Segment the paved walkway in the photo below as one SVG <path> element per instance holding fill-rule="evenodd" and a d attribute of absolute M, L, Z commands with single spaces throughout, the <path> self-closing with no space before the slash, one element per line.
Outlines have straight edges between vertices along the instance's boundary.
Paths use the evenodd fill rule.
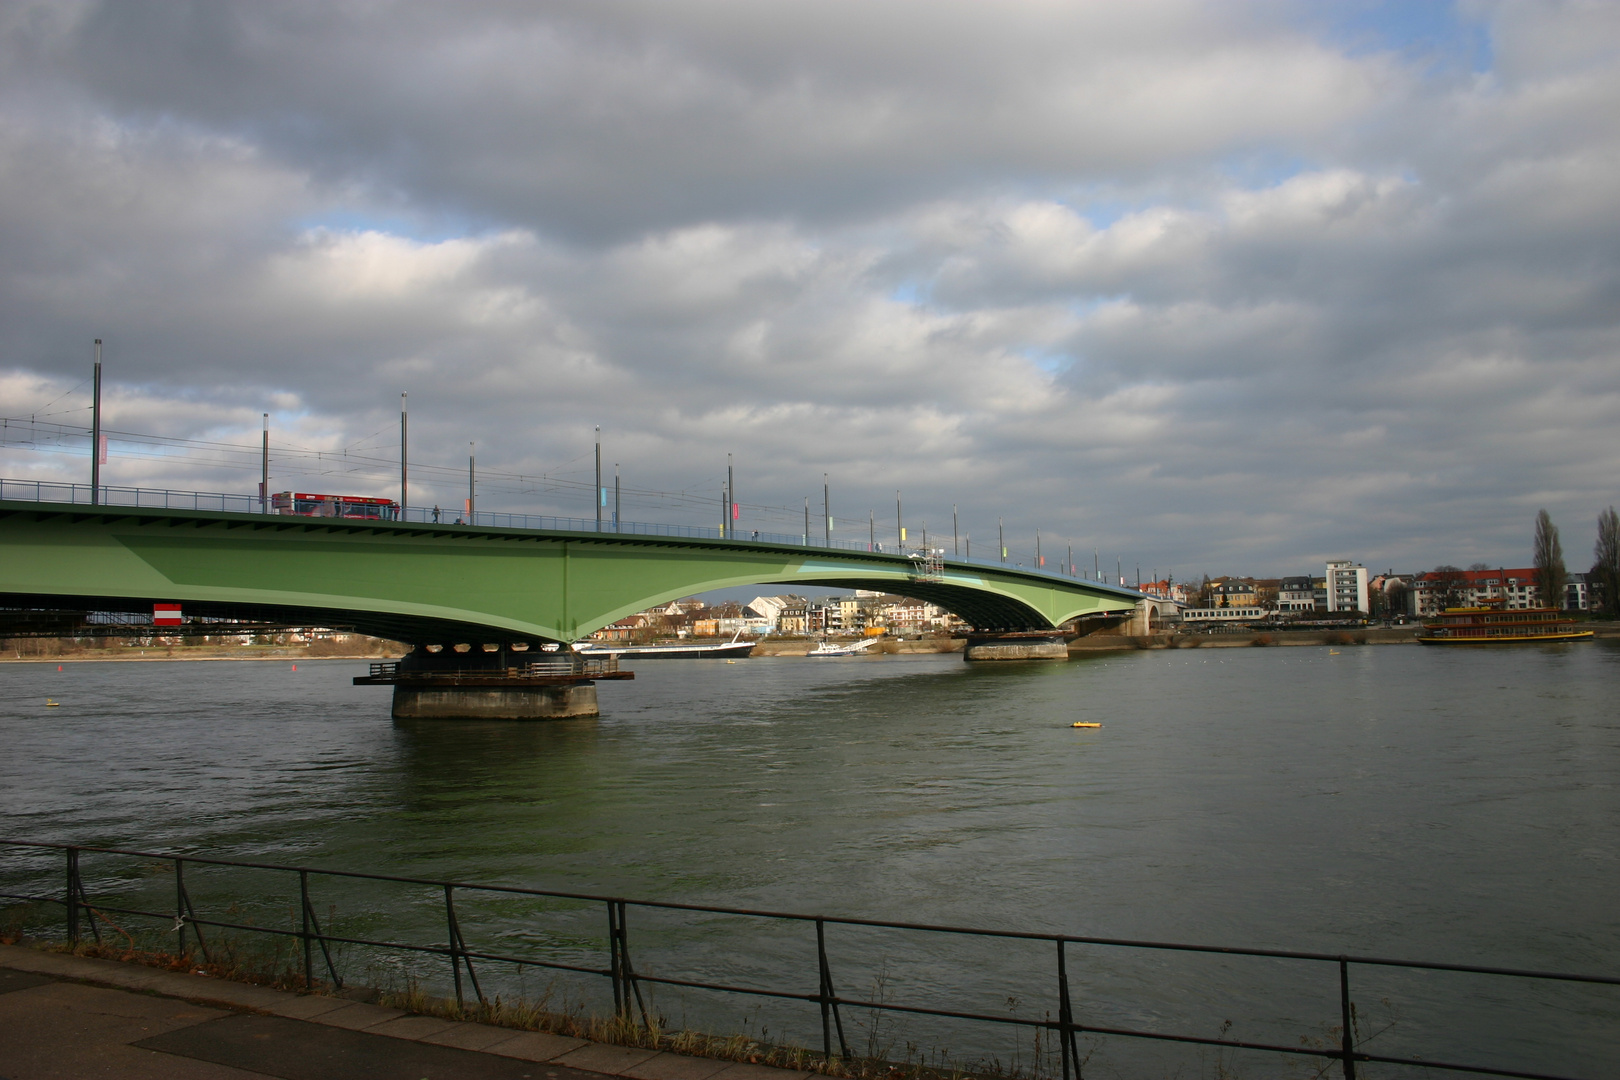
<path fill-rule="evenodd" d="M 623 1076 L 635 1080 L 808 1080 L 811 1074 L 623 1047 L 424 1016 L 335 997 L 305 995 L 123 963 L 43 952 L 19 946 L 0 946 L 0 1080 L 77 1080 L 100 1077 L 161 1080 L 495 1080 L 589 1080 Z"/>

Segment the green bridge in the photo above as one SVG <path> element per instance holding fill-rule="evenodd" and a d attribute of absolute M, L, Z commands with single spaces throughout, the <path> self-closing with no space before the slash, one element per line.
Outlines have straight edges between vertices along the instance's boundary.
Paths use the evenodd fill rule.
<path fill-rule="evenodd" d="M 72 505 L 0 500 L 0 607 L 150 613 L 154 602 L 179 602 L 188 616 L 217 616 L 298 625 L 335 626 L 418 645 L 573 642 L 628 615 L 667 601 L 727 586 L 771 585 L 802 593 L 810 589 L 881 590 L 935 603 L 984 632 L 1051 631 L 1080 619 L 1130 614 L 1142 598 L 1132 590 L 1003 565 L 951 560 L 928 570 L 904 555 L 775 542 L 561 530 L 358 521 L 246 513 Z"/>

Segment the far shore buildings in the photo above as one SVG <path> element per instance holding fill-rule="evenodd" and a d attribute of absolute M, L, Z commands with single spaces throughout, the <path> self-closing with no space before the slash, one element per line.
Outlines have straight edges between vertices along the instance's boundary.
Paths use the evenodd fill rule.
<path fill-rule="evenodd" d="M 1532 568 L 1498 568 L 1486 570 L 1433 571 L 1417 576 L 1411 585 L 1415 614 L 1426 616 L 1435 614 L 1447 606 L 1473 606 L 1487 600 L 1500 602 L 1509 610 L 1545 606 Z M 1593 602 L 1586 574 L 1572 574 L 1560 607 L 1571 610 L 1589 610 Z"/>
<path fill-rule="evenodd" d="M 1370 576 L 1365 567 L 1348 559 L 1325 562 L 1323 576 L 1297 575 L 1273 579 L 1229 577 L 1207 582 L 1207 602 L 1191 607 L 1201 590 L 1167 579 L 1142 583 L 1143 594 L 1176 604 L 1182 622 L 1216 624 L 1370 616 L 1386 618 L 1432 616 L 1446 606 L 1476 605 L 1484 601 L 1502 602 L 1509 610 L 1543 606 L 1533 569 L 1464 570 L 1410 574 L 1383 573 Z M 791 594 L 759 596 L 748 602 L 707 606 L 697 597 L 671 602 L 625 618 L 593 635 L 600 640 L 640 642 L 662 637 L 874 635 L 885 634 L 912 636 L 962 630 L 968 624 L 940 606 L 900 595 L 858 591 L 852 594 L 812 598 Z M 1601 600 L 1587 574 L 1570 574 L 1561 606 L 1569 610 L 1592 610 Z"/>

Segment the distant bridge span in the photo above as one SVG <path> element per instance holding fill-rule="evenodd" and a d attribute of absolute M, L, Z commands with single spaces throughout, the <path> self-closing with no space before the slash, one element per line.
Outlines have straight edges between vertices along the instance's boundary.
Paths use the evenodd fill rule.
<path fill-rule="evenodd" d="M 779 585 L 800 593 L 811 587 L 882 590 L 938 604 L 984 631 L 1050 630 L 1076 619 L 1130 613 L 1143 597 L 1132 590 L 1003 565 L 948 560 L 937 580 L 919 580 L 914 562 L 903 555 L 774 542 L 538 529 L 359 521 L 245 513 L 85 506 L 0 500 L 0 606 L 149 612 L 152 602 L 179 601 L 187 614 L 333 626 L 414 644 L 572 642 L 631 614 L 674 599 L 733 585 Z"/>

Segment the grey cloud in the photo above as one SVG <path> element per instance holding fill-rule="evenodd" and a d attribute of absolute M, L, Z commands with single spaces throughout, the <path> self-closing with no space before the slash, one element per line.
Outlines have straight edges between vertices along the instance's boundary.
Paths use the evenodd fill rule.
<path fill-rule="evenodd" d="M 612 235 L 736 215 L 848 218 L 912 202 L 921 195 L 1043 177 L 1131 173 L 1278 138 L 1309 138 L 1371 104 L 1385 75 L 1377 65 L 1351 63 L 1295 33 L 1264 29 L 1235 12 L 1223 18 L 1195 3 L 1082 7 L 921 3 L 788 5 L 742 4 L 378 5 L 121 2 L 91 6 L 26 53 L 116 115 L 140 122 L 161 116 L 241 136 L 318 176 L 404 192 L 430 206 L 564 235 Z"/>
<path fill-rule="evenodd" d="M 1185 569 L 1295 572 L 1330 554 L 1401 566 L 1518 558 L 1535 508 L 1550 505 L 1573 552 L 1596 509 L 1613 501 L 1620 403 L 1613 64 L 1578 11 L 1490 11 L 1504 70 L 1467 78 L 1374 55 L 1348 57 L 1279 22 L 1270 6 L 1110 6 L 609 4 L 547 6 L 116 4 L 12 9 L 0 22 L 0 388 L 26 410 L 82 376 L 90 337 L 108 337 L 119 422 L 176 435 L 251 441 L 267 403 L 288 446 L 388 448 L 399 390 L 411 390 L 415 456 L 446 468 L 418 497 L 452 501 L 470 439 L 489 469 L 585 477 L 595 424 L 634 485 L 710 495 L 729 451 L 741 455 L 745 500 L 779 504 L 782 532 L 829 470 L 841 514 L 888 522 L 894 487 L 936 534 L 954 502 L 981 541 L 1004 517 L 1020 551 L 1042 537 Z M 124 481 L 217 487 L 224 473 L 147 459 L 118 462 Z M 588 514 L 580 494 L 492 487 L 513 508 Z M 349 471 L 340 454 L 309 476 L 390 490 L 388 470 Z M 72 460 L 5 450 L 0 466 L 63 472 Z M 1292 164 L 1260 183 L 1232 164 L 1256 154 Z M 644 500 L 635 513 L 706 521 L 709 511 Z"/>

